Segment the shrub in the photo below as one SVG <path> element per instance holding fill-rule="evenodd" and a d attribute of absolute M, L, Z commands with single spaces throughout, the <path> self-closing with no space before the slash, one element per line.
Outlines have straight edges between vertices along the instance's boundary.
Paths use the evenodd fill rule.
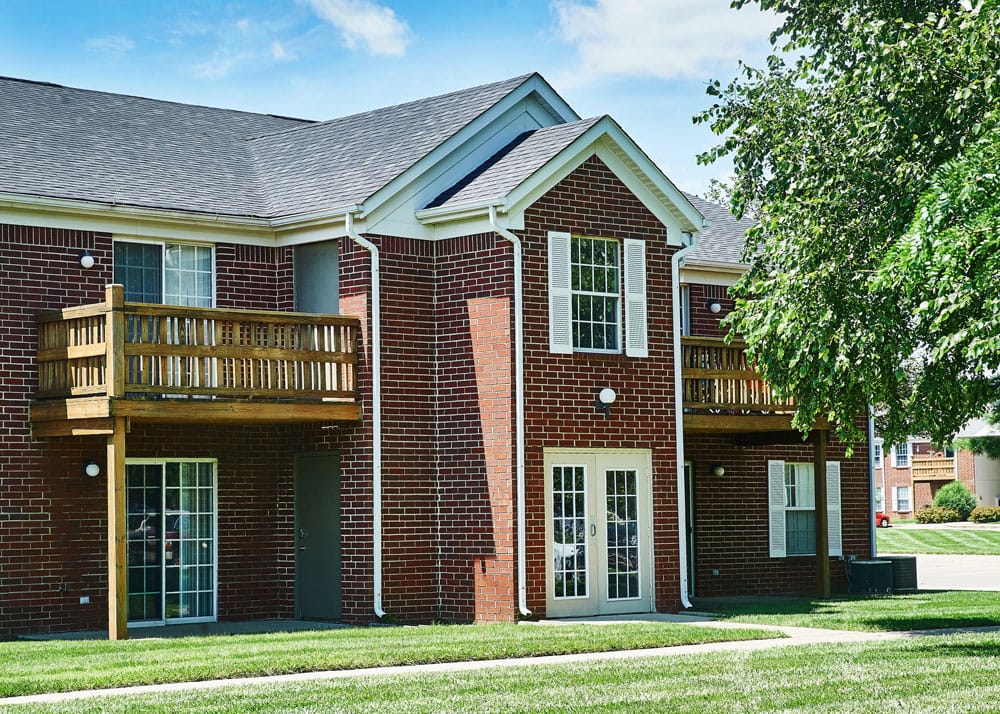
<path fill-rule="evenodd" d="M 915 517 L 916 521 L 921 524 L 954 522 L 964 520 L 961 514 L 955 509 L 944 507 L 927 507 L 916 512 Z"/>
<path fill-rule="evenodd" d="M 972 511 L 968 520 L 979 523 L 987 523 L 1000 522 L 1000 507 L 994 506 L 979 506 Z"/>
<path fill-rule="evenodd" d="M 966 486 L 959 481 L 952 481 L 941 487 L 934 496 L 933 506 L 940 508 L 951 508 L 961 514 L 961 520 L 967 519 L 972 511 L 976 506 L 976 498 Z"/>

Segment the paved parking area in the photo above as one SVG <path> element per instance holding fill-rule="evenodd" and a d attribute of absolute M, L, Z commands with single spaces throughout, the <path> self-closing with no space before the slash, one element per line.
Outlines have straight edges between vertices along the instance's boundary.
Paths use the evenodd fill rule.
<path fill-rule="evenodd" d="M 917 555 L 917 571 L 918 589 L 923 590 L 977 590 L 1000 591 L 1000 556 L 976 555 Z"/>

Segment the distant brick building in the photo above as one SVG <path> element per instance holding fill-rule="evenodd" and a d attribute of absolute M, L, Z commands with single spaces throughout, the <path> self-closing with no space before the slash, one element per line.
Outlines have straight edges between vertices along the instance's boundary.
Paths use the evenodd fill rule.
<path fill-rule="evenodd" d="M 386 616 L 403 621 L 471 620 L 677 610 L 694 594 L 809 592 L 817 586 L 817 550 L 833 559 L 833 587 L 845 587 L 839 557 L 870 555 L 870 490 L 865 443 L 849 458 L 817 428 L 808 444 L 790 429 L 789 408 L 774 401 L 737 346 L 723 345 L 718 322 L 732 306 L 726 289 L 741 271 L 742 226 L 715 206 L 679 192 L 609 116 L 582 120 L 539 75 L 528 76 L 321 123 L 120 96 L 11 79 L 0 79 L 0 298 L 5 306 L 0 486 L 0 634 L 108 628 L 113 638 L 133 627 L 202 621 L 300 617 L 362 622 Z M 827 514 L 816 514 L 816 462 L 826 483 Z M 816 531 L 827 521 L 830 541 L 817 549 Z"/>

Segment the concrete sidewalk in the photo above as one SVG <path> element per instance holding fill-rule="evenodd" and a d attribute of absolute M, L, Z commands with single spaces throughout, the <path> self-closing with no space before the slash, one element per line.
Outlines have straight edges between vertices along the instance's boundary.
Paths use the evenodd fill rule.
<path fill-rule="evenodd" d="M 508 668 L 681 656 L 717 652 L 749 652 L 782 647 L 833 643 L 889 641 L 915 637 L 937 636 L 969 632 L 999 632 L 1000 626 L 899 632 L 865 632 L 729 623 L 695 615 L 653 615 L 592 618 L 531 623 L 532 626 L 558 626 L 562 624 L 588 622 L 607 625 L 639 621 L 685 622 L 695 626 L 762 629 L 784 634 L 785 638 L 688 645 L 647 649 L 430 664 L 315 672 L 257 677 L 150 685 L 20 696 L 0 699 L 0 707 L 18 704 L 62 702 L 120 695 L 134 695 L 263 685 L 369 677 L 385 677 L 413 674 L 474 671 L 495 668 Z"/>

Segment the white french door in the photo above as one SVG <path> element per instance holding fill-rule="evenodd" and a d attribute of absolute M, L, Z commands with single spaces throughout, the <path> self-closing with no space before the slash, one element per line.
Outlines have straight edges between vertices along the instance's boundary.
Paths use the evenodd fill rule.
<path fill-rule="evenodd" d="M 651 537 L 650 451 L 547 451 L 545 458 L 546 482 L 546 579 L 547 615 L 553 617 L 578 616 L 651 611 L 652 607 Z"/>
<path fill-rule="evenodd" d="M 214 620 L 216 616 L 217 563 L 215 462 L 210 460 L 130 460 L 126 463 L 128 574 L 128 620 L 133 626 Z"/>

